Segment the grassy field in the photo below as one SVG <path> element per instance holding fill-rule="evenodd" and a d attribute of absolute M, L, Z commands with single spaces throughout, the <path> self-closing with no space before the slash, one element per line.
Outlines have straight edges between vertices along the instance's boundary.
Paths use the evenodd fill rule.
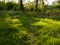
<path fill-rule="evenodd" d="M 54 16 L 42 15 L 38 14 L 35 12 L 13 12 L 15 13 L 9 12 L 1 12 L 0 15 L 0 37 L 1 35 L 0 40 L 0 45 L 60 45 L 60 19 L 59 21 L 60 17 L 59 19 L 60 16 Z"/>

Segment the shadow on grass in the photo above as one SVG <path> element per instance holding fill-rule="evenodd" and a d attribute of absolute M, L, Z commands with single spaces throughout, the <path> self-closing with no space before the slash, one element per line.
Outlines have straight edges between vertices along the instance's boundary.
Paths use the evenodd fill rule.
<path fill-rule="evenodd" d="M 27 29 L 29 33 L 30 32 L 35 32 L 35 30 L 37 30 L 43 27 L 39 25 L 33 25 L 35 26 L 31 25 L 36 22 L 39 22 L 41 20 L 35 19 L 35 17 L 29 14 L 28 15 L 26 11 L 26 13 L 21 12 L 23 13 L 19 13 L 18 15 L 23 27 Z M 34 15 L 34 14 L 33 13 L 33 15 Z M 35 29 L 36 28 L 38 29 Z"/>

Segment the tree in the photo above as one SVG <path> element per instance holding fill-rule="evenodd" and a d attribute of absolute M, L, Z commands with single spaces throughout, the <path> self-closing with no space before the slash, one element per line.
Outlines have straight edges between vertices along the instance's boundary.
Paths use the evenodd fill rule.
<path fill-rule="evenodd" d="M 38 8 L 38 0 L 34 1 L 36 2 L 35 9 L 36 12 Z"/>
<path fill-rule="evenodd" d="M 4 1 L 0 1 L 0 10 L 5 10 L 6 9 L 6 5 Z"/>
<path fill-rule="evenodd" d="M 44 9 L 44 0 L 35 0 L 36 4 L 35 7 L 35 11 L 37 11 L 39 2 L 42 4 L 40 4 Z"/>
<path fill-rule="evenodd" d="M 7 2 L 7 10 L 12 10 L 13 8 L 13 2 Z"/>
<path fill-rule="evenodd" d="M 23 11 L 24 9 L 23 4 L 23 0 L 20 0 L 20 10 Z"/>
<path fill-rule="evenodd" d="M 58 6 L 57 6 L 60 10 L 60 0 L 58 0 L 57 3 Z"/>
<path fill-rule="evenodd" d="M 44 0 L 41 0 L 42 11 L 43 9 L 44 11 Z"/>
<path fill-rule="evenodd" d="M 55 0 L 57 1 L 53 2 L 53 4 L 56 9 L 60 9 L 60 0 Z"/>
<path fill-rule="evenodd" d="M 60 0 L 57 0 L 57 3 L 60 4 Z"/>

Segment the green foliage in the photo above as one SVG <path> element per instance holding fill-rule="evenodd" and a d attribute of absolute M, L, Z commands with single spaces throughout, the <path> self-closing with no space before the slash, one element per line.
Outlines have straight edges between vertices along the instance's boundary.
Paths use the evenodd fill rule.
<path fill-rule="evenodd" d="M 18 2 L 18 4 L 13 2 L 6 2 L 8 3 L 2 2 L 0 0 L 0 10 L 6 10 L 4 9 L 9 10 L 13 10 L 10 12 L 8 11 L 4 12 L 0 12 L 0 45 L 60 45 L 60 5 L 44 5 L 43 2 L 39 3 L 38 6 L 38 10 L 37 8 L 38 12 L 35 12 L 33 11 L 34 10 L 35 10 L 35 2 L 33 3 L 31 2 L 24 4 L 24 10 L 28 10 L 28 11 L 25 12 L 25 11 L 24 12 L 20 11 L 21 12 L 14 12 L 20 10 L 20 7 L 22 10 L 22 8 Z M 28 12 L 31 11 L 33 12 Z"/>
<path fill-rule="evenodd" d="M 44 10 L 44 5 L 41 3 L 43 2 L 39 3 L 38 8 L 38 9 L 43 10 Z"/>
<path fill-rule="evenodd" d="M 0 1 L 0 10 L 6 10 L 6 3 L 4 1 Z"/>
<path fill-rule="evenodd" d="M 55 19 L 58 17 L 60 19 L 59 16 L 60 18 L 59 14 L 57 17 L 56 16 L 55 15 L 52 15 L 52 16 L 54 16 L 55 16 L 55 17 L 56 18 L 53 17 L 50 17 L 49 19 L 49 16 L 51 16 L 51 15 L 44 15 L 41 14 L 36 12 L 12 12 L 14 11 L 10 12 L 6 11 L 8 12 L 0 12 L 0 17 L 1 15 L 0 22 L 0 45 L 54 45 L 52 44 L 56 45 L 60 45 L 60 20 L 58 22 L 58 18 L 57 20 Z M 49 10 L 45 12 L 47 13 L 45 14 L 48 14 L 52 12 Z M 53 21 L 53 19 L 52 18 L 55 18 L 54 19 Z"/>
<path fill-rule="evenodd" d="M 60 10 L 60 5 L 59 4 L 55 6 L 55 8 Z"/>
<path fill-rule="evenodd" d="M 60 39 L 54 38 L 52 38 L 49 43 L 49 45 L 60 45 Z"/>
<path fill-rule="evenodd" d="M 31 2 L 29 3 L 24 4 L 25 11 L 26 10 L 33 11 L 34 9 L 34 4 Z"/>
<path fill-rule="evenodd" d="M 12 2 L 7 2 L 7 10 L 13 10 L 13 8 L 14 8 L 16 4 Z"/>

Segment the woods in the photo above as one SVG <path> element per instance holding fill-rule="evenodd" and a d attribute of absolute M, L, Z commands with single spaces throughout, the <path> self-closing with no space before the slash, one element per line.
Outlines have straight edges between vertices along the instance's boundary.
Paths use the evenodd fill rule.
<path fill-rule="evenodd" d="M 53 0 L 55 1 L 49 0 L 0 0 L 0 45 L 60 45 L 60 0 Z"/>
<path fill-rule="evenodd" d="M 50 8 L 50 7 L 54 9 L 53 7 L 56 7 L 56 9 L 60 7 L 60 5 L 59 5 L 59 0 L 58 1 L 52 2 L 52 5 L 49 5 L 49 3 L 48 0 L 35 0 L 31 2 L 24 3 L 25 2 L 25 0 L 19 0 L 19 2 L 17 3 L 15 1 L 10 1 L 8 0 L 8 2 L 6 2 L 6 0 L 0 1 L 0 7 L 1 9 L 0 10 L 16 10 L 19 11 L 19 10 L 27 10 L 27 8 L 29 8 L 28 10 L 31 10 L 31 8 L 32 8 L 32 11 L 39 11 L 39 10 L 43 10 L 43 9 L 46 10 L 45 8 L 47 8 L 47 10 L 49 10 L 48 8 Z M 32 6 L 29 5 L 32 5 Z M 46 3 L 48 3 L 46 4 Z M 20 9 L 18 10 L 18 9 Z M 10 7 L 9 6 L 10 6 Z M 33 6 L 33 7 L 32 7 Z"/>

